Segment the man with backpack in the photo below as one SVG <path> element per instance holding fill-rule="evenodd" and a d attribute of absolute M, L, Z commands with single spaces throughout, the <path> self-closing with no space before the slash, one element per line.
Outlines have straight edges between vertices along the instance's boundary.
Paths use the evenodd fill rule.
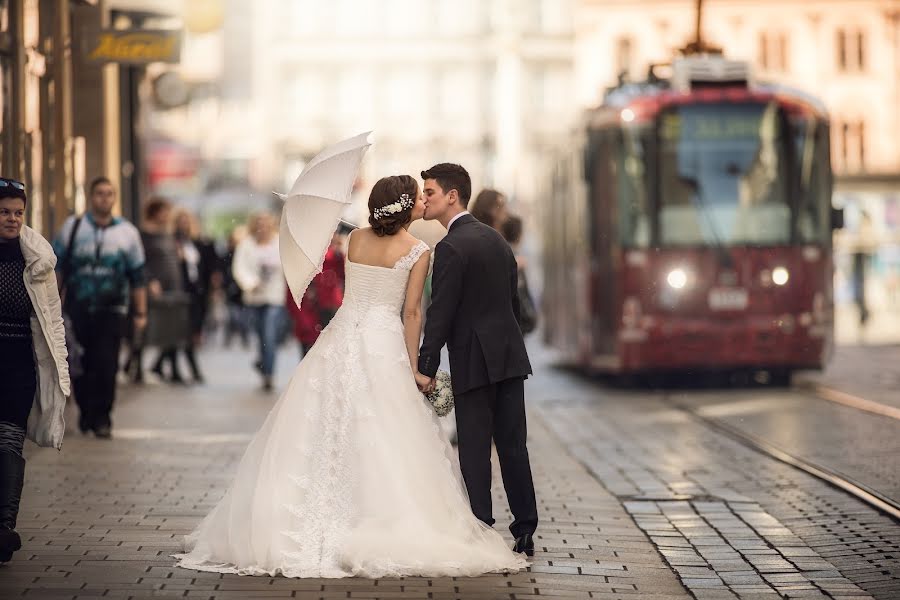
<path fill-rule="evenodd" d="M 107 439 L 111 437 L 111 412 L 115 397 L 120 346 L 131 304 L 135 331 L 140 332 L 146 327 L 147 301 L 144 273 L 144 252 L 139 232 L 135 226 L 121 217 L 112 215 L 117 193 L 110 180 L 99 176 L 90 183 L 88 211 L 83 215 L 70 217 L 63 226 L 54 242 L 60 284 L 63 291 L 63 310 L 71 320 L 78 343 L 83 347 L 82 372 L 73 378 L 74 393 L 80 410 L 79 427 L 84 434 L 92 430 L 97 438 Z"/>

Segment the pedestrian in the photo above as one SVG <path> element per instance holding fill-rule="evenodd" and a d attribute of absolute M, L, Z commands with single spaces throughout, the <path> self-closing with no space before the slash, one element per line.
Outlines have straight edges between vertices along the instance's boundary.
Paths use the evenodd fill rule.
<path fill-rule="evenodd" d="M 63 415 L 70 386 L 61 303 L 54 268 L 57 262 L 51 245 L 39 234 L 23 224 L 27 199 L 24 183 L 0 177 L 0 377 L 4 399 L 0 406 L 0 562 L 8 562 L 21 545 L 20 536 L 15 530 L 24 480 L 25 459 L 22 454 L 25 436 L 41 446 L 60 448 L 65 430 Z"/>
<path fill-rule="evenodd" d="M 233 336 L 239 335 L 242 345 L 245 349 L 249 347 L 249 320 L 243 300 L 243 291 L 235 279 L 233 273 L 233 261 L 236 248 L 248 235 L 246 226 L 240 224 L 232 230 L 227 239 L 227 246 L 221 260 L 220 269 L 222 276 L 227 315 L 224 333 L 223 343 L 225 347 L 230 347 Z"/>
<path fill-rule="evenodd" d="M 146 274 L 149 306 L 149 315 L 146 344 L 159 347 L 159 353 L 151 370 L 160 378 L 175 384 L 184 384 L 185 380 L 181 374 L 177 358 L 177 350 L 184 345 L 189 337 L 188 305 L 189 301 L 185 293 L 177 244 L 172 231 L 172 204 L 164 198 L 154 197 L 149 200 L 144 208 L 144 220 L 141 235 L 146 257 Z M 165 373 L 165 363 L 169 364 L 168 379 Z"/>
<path fill-rule="evenodd" d="M 500 232 L 503 224 L 508 219 L 506 196 L 495 189 L 485 188 L 476 196 L 471 213 L 476 219 Z"/>
<path fill-rule="evenodd" d="M 501 227 L 501 233 L 512 249 L 516 260 L 518 272 L 518 291 L 520 307 L 519 324 L 523 334 L 531 333 L 536 329 L 538 320 L 538 312 L 528 284 L 526 272 L 527 261 L 520 251 L 521 241 L 523 233 L 523 222 L 521 218 L 515 215 L 509 215 Z"/>
<path fill-rule="evenodd" d="M 184 288 L 188 295 L 190 304 L 189 309 L 190 335 L 184 347 L 185 354 L 195 383 L 203 383 L 204 379 L 196 357 L 196 350 L 200 345 L 210 303 L 213 276 L 217 268 L 217 256 L 212 242 L 201 237 L 196 217 L 187 210 L 181 210 L 176 213 L 175 222 L 175 236 Z"/>
<path fill-rule="evenodd" d="M 259 356 L 255 366 L 262 376 L 264 391 L 273 390 L 273 376 L 277 349 L 284 321 L 284 306 L 286 290 L 286 283 L 282 274 L 276 222 L 272 214 L 262 213 L 252 217 L 249 225 L 250 235 L 236 247 L 232 268 L 233 276 L 243 292 L 243 300 L 252 317 L 259 344 Z"/>
<path fill-rule="evenodd" d="M 330 322 L 342 304 L 345 274 L 343 246 L 343 238 L 340 231 L 336 231 L 323 261 L 322 272 L 315 276 L 302 299 L 299 308 L 288 289 L 286 296 L 286 306 L 294 324 L 294 334 L 301 348 L 301 352 L 305 356 L 317 339 L 319 334 Z"/>
<path fill-rule="evenodd" d="M 854 299 L 859 311 L 859 322 L 860 328 L 864 327 L 868 321 L 870 314 L 866 296 L 866 283 L 868 264 L 877 250 L 878 243 L 871 218 L 867 211 L 862 210 L 852 255 L 853 267 L 852 271 Z"/>
<path fill-rule="evenodd" d="M 111 438 L 111 414 L 115 399 L 119 352 L 131 301 L 133 306 L 132 319 L 136 335 L 142 334 L 147 322 L 147 301 L 144 274 L 144 253 L 138 229 L 124 218 L 112 215 L 117 193 L 108 177 L 99 177 L 91 182 L 89 189 L 89 209 L 84 215 L 69 217 L 54 242 L 54 249 L 58 258 L 57 269 L 62 275 L 61 284 L 64 290 L 64 306 L 73 323 L 76 338 L 83 347 L 83 373 L 73 379 L 74 394 L 80 410 L 79 427 L 82 432 L 92 431 L 99 439 Z"/>

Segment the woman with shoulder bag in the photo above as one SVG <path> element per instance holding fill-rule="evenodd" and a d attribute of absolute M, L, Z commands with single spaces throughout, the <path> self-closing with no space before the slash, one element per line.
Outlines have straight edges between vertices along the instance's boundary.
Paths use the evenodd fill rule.
<path fill-rule="evenodd" d="M 65 429 L 63 414 L 70 387 L 64 327 L 55 271 L 56 259 L 50 243 L 23 223 L 27 198 L 24 184 L 14 180 L 0 177 L 0 380 L 3 392 L 0 402 L 0 562 L 7 562 L 21 546 L 21 538 L 15 530 L 24 480 L 25 461 L 22 454 L 25 436 L 42 446 L 60 449 Z"/>
<path fill-rule="evenodd" d="M 523 334 L 529 334 L 537 328 L 538 318 L 538 312 L 527 281 L 526 270 L 526 260 L 520 253 L 519 247 L 523 231 L 523 221 L 517 216 L 511 215 L 502 223 L 501 233 L 510 245 L 516 258 L 518 269 L 518 292 L 520 304 L 520 328 Z"/>

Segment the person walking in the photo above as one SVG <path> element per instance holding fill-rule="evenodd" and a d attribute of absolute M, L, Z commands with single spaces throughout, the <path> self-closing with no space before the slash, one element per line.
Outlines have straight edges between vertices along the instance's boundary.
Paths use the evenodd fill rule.
<path fill-rule="evenodd" d="M 479 221 L 500 232 L 504 223 L 508 218 L 507 207 L 507 203 L 505 195 L 495 189 L 485 188 L 476 197 L 470 214 Z"/>
<path fill-rule="evenodd" d="M 144 209 L 144 221 L 141 232 L 141 238 L 144 248 L 146 260 L 145 272 L 147 284 L 150 313 L 146 343 L 159 346 L 159 354 L 151 370 L 161 379 L 165 379 L 165 363 L 169 364 L 168 381 L 175 384 L 185 384 L 178 365 L 177 350 L 189 338 L 188 309 L 188 298 L 184 293 L 182 276 L 177 245 L 171 230 L 172 205 L 168 200 L 156 197 L 149 200 Z"/>
<path fill-rule="evenodd" d="M 335 231 L 332 241 L 325 255 L 321 272 L 315 276 L 303 297 L 299 308 L 288 289 L 286 296 L 286 307 L 294 323 L 294 333 L 304 357 L 309 351 L 319 335 L 330 322 L 342 304 L 345 275 L 345 258 L 342 248 L 343 241 L 340 231 Z"/>
<path fill-rule="evenodd" d="M 252 217 L 250 224 L 250 235 L 236 247 L 232 268 L 234 278 L 242 290 L 244 303 L 251 313 L 259 344 L 259 357 L 255 365 L 263 379 L 263 390 L 273 391 L 273 377 L 277 348 L 284 319 L 284 306 L 286 290 L 286 283 L 282 274 L 277 232 L 275 220 L 271 214 L 263 213 Z"/>
<path fill-rule="evenodd" d="M 224 329 L 223 346 L 230 347 L 233 336 L 238 335 L 245 350 L 249 345 L 249 329 L 247 311 L 243 301 L 243 291 L 233 276 L 233 265 L 234 255 L 237 247 L 248 235 L 246 226 L 240 225 L 232 230 L 227 239 L 227 246 L 221 260 L 220 268 L 223 281 L 222 285 L 224 293 L 227 315 Z"/>
<path fill-rule="evenodd" d="M 93 431 L 98 438 L 111 439 L 111 414 L 115 399 L 119 352 L 131 301 L 133 307 L 132 318 L 136 335 L 142 335 L 147 323 L 147 300 L 144 273 L 144 253 L 138 229 L 124 218 L 112 215 L 116 200 L 116 191 L 108 177 L 98 177 L 89 185 L 89 209 L 84 215 L 72 216 L 65 222 L 53 244 L 57 259 L 66 313 L 71 317 L 76 337 L 83 349 L 83 373 L 73 379 L 74 394 L 80 410 L 79 427 L 82 432 Z"/>
<path fill-rule="evenodd" d="M 189 310 L 190 336 L 183 348 L 195 383 L 205 382 L 196 357 L 196 350 L 200 345 L 210 303 L 213 276 L 216 270 L 217 258 L 213 243 L 208 240 L 201 238 L 196 217 L 186 210 L 179 210 L 175 217 L 175 237 L 184 289 L 188 293 L 190 304 Z"/>
<path fill-rule="evenodd" d="M 501 227 L 501 232 L 513 251 L 516 261 L 518 273 L 518 290 L 520 306 L 519 317 L 519 324 L 523 334 L 528 334 L 536 330 L 538 319 L 538 312 L 528 283 L 526 271 L 527 261 L 520 249 L 523 232 L 523 222 L 521 218 L 515 215 L 510 215 Z"/>
<path fill-rule="evenodd" d="M 24 480 L 25 460 L 22 453 L 25 436 L 41 446 L 60 448 L 65 430 L 63 415 L 70 386 L 61 303 L 54 270 L 56 259 L 51 246 L 41 235 L 23 224 L 27 199 L 24 183 L 0 177 L 0 378 L 3 400 L 0 404 L 0 562 L 8 562 L 21 545 L 21 538 L 15 530 Z"/>

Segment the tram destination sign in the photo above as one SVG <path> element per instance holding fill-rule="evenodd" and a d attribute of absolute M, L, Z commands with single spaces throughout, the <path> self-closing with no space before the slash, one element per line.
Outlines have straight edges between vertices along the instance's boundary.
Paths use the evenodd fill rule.
<path fill-rule="evenodd" d="M 84 37 L 83 53 L 87 60 L 95 62 L 131 64 L 141 65 L 158 62 L 169 63 L 176 63 L 180 62 L 181 44 L 181 30 L 155 30 L 133 29 L 131 30 L 105 30 L 93 32 Z"/>

